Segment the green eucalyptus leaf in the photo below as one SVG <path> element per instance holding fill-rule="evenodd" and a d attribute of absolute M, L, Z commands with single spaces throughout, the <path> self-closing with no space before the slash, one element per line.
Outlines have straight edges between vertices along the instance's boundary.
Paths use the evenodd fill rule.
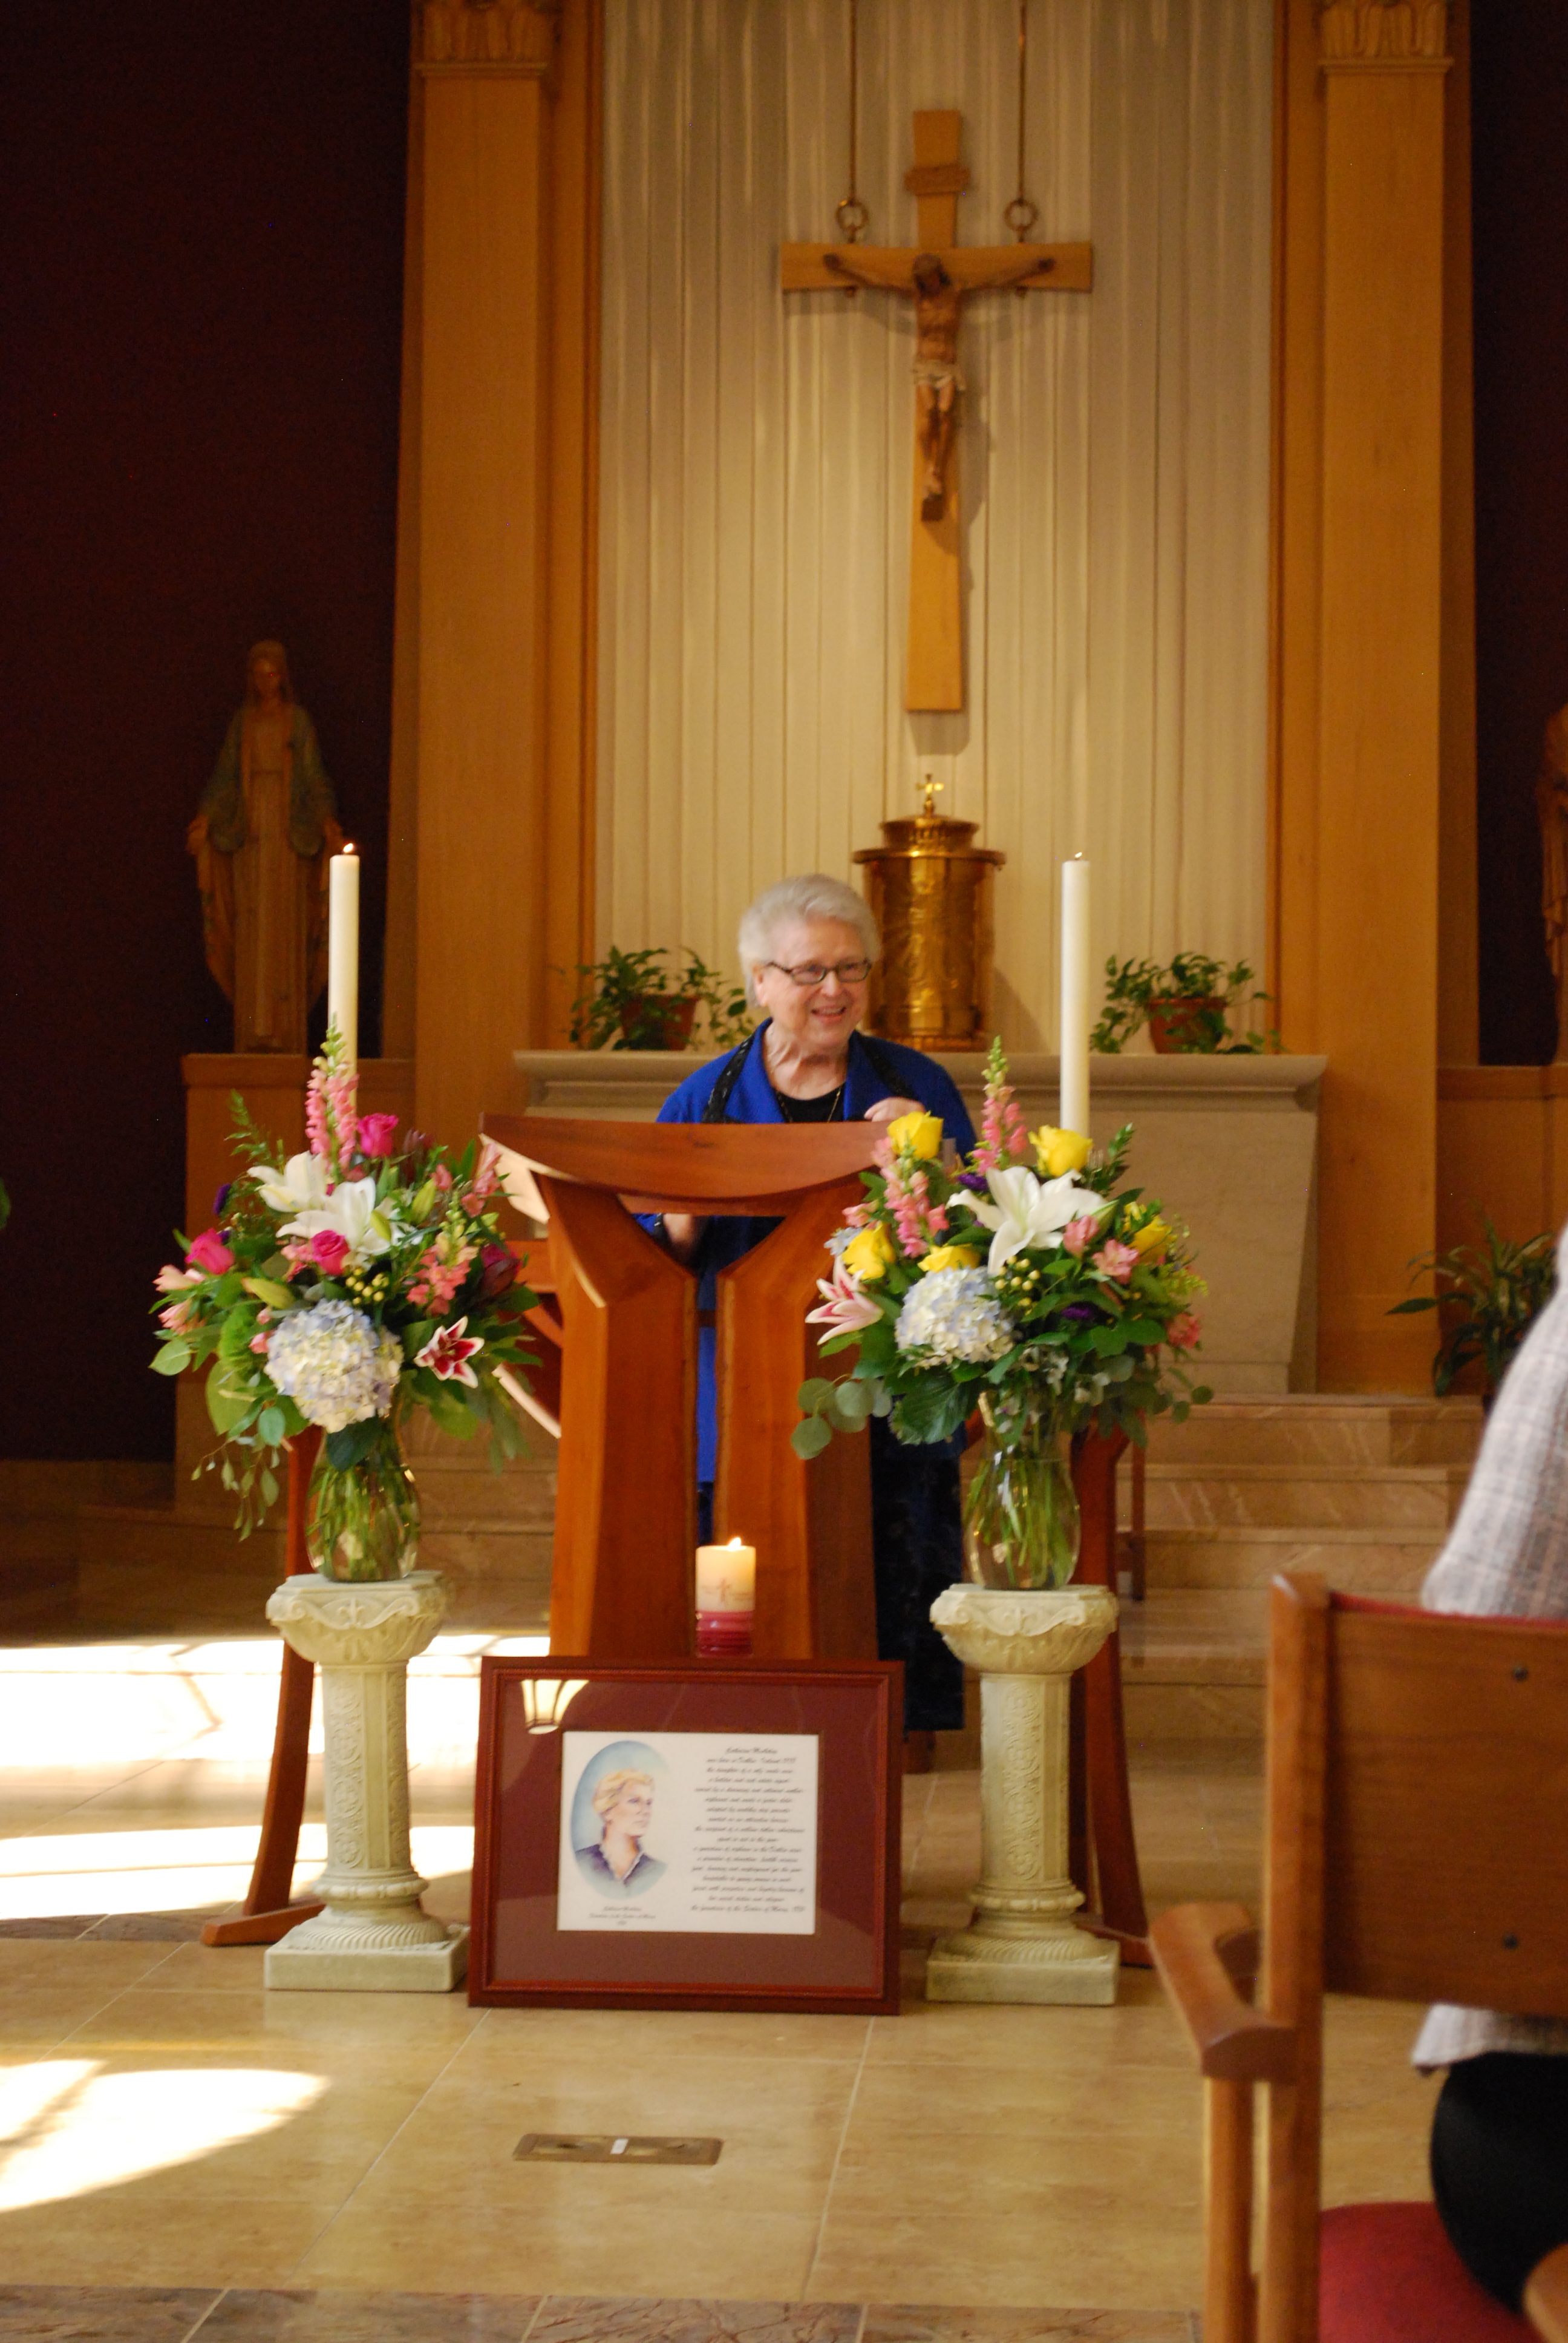
<path fill-rule="evenodd" d="M 206 1400 L 210 1420 L 220 1435 L 226 1436 L 236 1429 L 250 1412 L 253 1404 L 253 1394 L 234 1382 L 231 1363 L 218 1357 L 215 1361 L 206 1379 Z"/>
<path fill-rule="evenodd" d="M 808 1378 L 799 1385 L 797 1396 L 798 1403 L 804 1414 L 816 1415 L 832 1404 L 836 1387 L 832 1382 L 823 1378 Z"/>
<path fill-rule="evenodd" d="M 279 1484 L 274 1473 L 269 1469 L 265 1469 L 261 1475 L 261 1489 L 266 1504 L 269 1507 L 276 1503 L 279 1491 Z"/>
<path fill-rule="evenodd" d="M 798 1455 L 808 1462 L 830 1445 L 833 1429 L 822 1415 L 812 1414 L 797 1423 L 790 1434 L 791 1445 Z"/>
<path fill-rule="evenodd" d="M 187 1342 L 176 1339 L 163 1344 L 152 1362 L 153 1370 L 160 1374 L 172 1377 L 181 1373 L 191 1362 L 193 1354 Z"/>
<path fill-rule="evenodd" d="M 262 1441 L 270 1447 L 277 1447 L 286 1437 L 286 1425 L 282 1409 L 275 1403 L 265 1407 L 260 1416 L 257 1428 Z"/>
<path fill-rule="evenodd" d="M 859 1429 L 864 1426 L 871 1409 L 874 1394 L 869 1383 L 850 1379 L 832 1386 L 831 1412 L 844 1429 Z"/>

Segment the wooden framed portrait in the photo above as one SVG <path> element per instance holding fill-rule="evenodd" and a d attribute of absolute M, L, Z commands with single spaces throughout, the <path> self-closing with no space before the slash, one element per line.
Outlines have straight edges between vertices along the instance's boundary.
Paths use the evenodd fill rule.
<path fill-rule="evenodd" d="M 474 2003 L 896 2014 L 899 2005 L 902 1672 L 899 1663 L 702 1661 L 644 1667 L 489 1655 L 482 1661 L 469 1996 Z"/>

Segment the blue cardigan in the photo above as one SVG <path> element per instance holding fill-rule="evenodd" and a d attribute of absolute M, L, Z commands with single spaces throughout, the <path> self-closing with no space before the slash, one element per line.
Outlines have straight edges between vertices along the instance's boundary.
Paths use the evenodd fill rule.
<path fill-rule="evenodd" d="M 964 1155 L 974 1146 L 973 1126 L 955 1085 L 944 1068 L 929 1055 L 879 1038 L 873 1044 L 877 1056 L 899 1075 L 896 1088 L 879 1075 L 865 1040 L 857 1032 L 849 1039 L 843 1120 L 862 1120 L 869 1107 L 890 1096 L 909 1096 L 941 1119 L 945 1133 Z M 709 1119 L 709 1101 L 726 1070 L 741 1061 L 720 1120 L 757 1125 L 784 1121 L 768 1075 L 760 1036 L 764 1026 L 737 1051 L 690 1074 L 663 1104 L 659 1121 L 696 1123 Z M 779 1224 L 775 1219 L 714 1217 L 707 1223 L 694 1264 L 699 1274 L 699 1309 L 710 1313 L 716 1307 L 718 1272 L 741 1258 Z M 716 1334 L 711 1323 L 699 1330 L 698 1481 L 714 1480 L 717 1460 Z"/>

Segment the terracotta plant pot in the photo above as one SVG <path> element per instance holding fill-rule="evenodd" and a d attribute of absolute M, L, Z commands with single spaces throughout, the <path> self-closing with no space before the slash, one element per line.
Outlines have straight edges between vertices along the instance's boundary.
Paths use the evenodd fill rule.
<path fill-rule="evenodd" d="M 1149 1030 L 1156 1053 L 1174 1054 L 1211 1048 L 1214 1044 L 1206 1038 L 1205 1027 L 1211 1015 L 1217 1016 L 1221 1033 L 1223 1030 L 1226 1005 L 1223 997 L 1160 997 L 1150 1001 L 1148 1011 Z"/>
<path fill-rule="evenodd" d="M 646 993 L 630 998 L 618 1012 L 624 1040 L 637 1048 L 678 1051 L 685 1050 L 689 1041 L 699 1002 L 695 998 Z"/>

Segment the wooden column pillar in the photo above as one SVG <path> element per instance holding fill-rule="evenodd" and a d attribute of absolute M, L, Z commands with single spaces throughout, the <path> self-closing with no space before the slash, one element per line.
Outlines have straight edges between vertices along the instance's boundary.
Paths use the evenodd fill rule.
<path fill-rule="evenodd" d="M 507 1105 L 514 1050 L 558 1037 L 548 970 L 589 956 L 594 422 L 597 410 L 598 0 L 421 0 L 415 15 L 417 97 L 411 131 L 409 322 L 399 586 L 398 739 L 412 744 L 415 845 L 412 911 L 417 1121 L 433 1135 L 459 1144 L 476 1131 L 481 1110 Z"/>
<path fill-rule="evenodd" d="M 1426 1389 L 1431 1327 L 1386 1313 L 1408 1291 L 1408 1262 L 1435 1241 L 1442 563 L 1444 5 L 1442 0 L 1283 0 L 1276 539 L 1277 979 L 1288 1047 L 1326 1051 L 1321 1167 L 1319 1379 L 1325 1389 Z"/>

